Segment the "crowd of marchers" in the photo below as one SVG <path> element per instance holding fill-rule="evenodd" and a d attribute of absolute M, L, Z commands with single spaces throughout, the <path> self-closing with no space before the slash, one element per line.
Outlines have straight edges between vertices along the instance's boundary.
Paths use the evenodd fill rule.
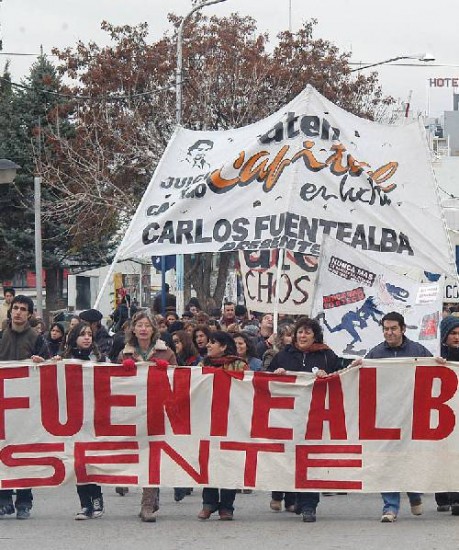
<path fill-rule="evenodd" d="M 257 316 L 248 312 L 245 306 L 226 302 L 221 309 L 203 312 L 196 297 L 191 299 L 181 317 L 175 312 L 175 296 L 168 292 L 155 298 L 151 309 L 139 308 L 129 303 L 129 296 L 123 296 L 110 318 L 110 331 L 102 324 L 103 314 L 95 309 L 89 309 L 71 319 L 66 329 L 61 322 L 52 322 L 49 327 L 34 314 L 34 303 L 29 297 L 16 294 L 12 287 L 4 287 L 4 302 L 0 308 L 0 361 L 30 360 L 37 364 L 47 361 L 71 358 L 96 362 L 115 362 L 130 370 L 138 362 L 150 362 L 158 365 L 209 366 L 230 371 L 252 370 L 284 374 L 289 371 L 313 372 L 316 377 L 325 377 L 350 365 L 358 366 L 362 359 L 350 360 L 337 356 L 324 341 L 322 328 L 317 319 L 279 316 L 277 332 L 273 332 L 273 316 L 270 312 Z M 381 319 L 382 341 L 365 355 L 372 359 L 396 357 L 400 358 L 432 356 L 430 351 L 420 344 L 407 338 L 405 320 L 399 312 L 390 312 Z M 320 493 L 314 492 L 277 492 L 272 492 L 269 507 L 275 512 L 285 511 L 299 514 L 304 522 L 315 522 Z M 223 521 L 233 520 L 237 490 L 229 488 L 205 487 L 202 491 L 202 507 L 197 516 L 201 520 L 208 520 L 214 513 Z M 459 312 L 444 311 L 440 326 L 441 355 L 435 359 L 439 362 L 459 361 Z M 16 514 L 17 519 L 29 519 L 33 503 L 32 489 L 0 490 L 0 518 Z M 77 484 L 80 507 L 75 520 L 99 519 L 105 512 L 102 489 L 98 484 Z M 155 522 L 160 503 L 160 488 L 144 487 L 142 493 L 139 518 L 145 522 Z M 383 505 L 381 522 L 395 523 L 400 509 L 400 492 L 381 493 Z M 437 511 L 459 515 L 459 488 L 451 486 L 451 492 L 436 493 Z M 416 516 L 423 514 L 422 493 L 408 493 L 411 513 Z M 174 489 L 174 499 L 179 502 L 191 493 L 192 488 L 178 487 Z M 122 497 L 128 492 L 128 487 L 116 487 L 116 492 Z"/>

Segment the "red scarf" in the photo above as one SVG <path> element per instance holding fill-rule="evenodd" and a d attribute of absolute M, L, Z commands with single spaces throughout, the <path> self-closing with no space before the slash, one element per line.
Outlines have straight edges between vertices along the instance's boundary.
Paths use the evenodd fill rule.
<path fill-rule="evenodd" d="M 296 347 L 296 349 L 304 353 L 314 352 L 321 351 L 330 350 L 331 348 L 327 345 L 323 343 L 316 343 L 315 341 L 312 345 L 305 350 L 302 350 Z"/>

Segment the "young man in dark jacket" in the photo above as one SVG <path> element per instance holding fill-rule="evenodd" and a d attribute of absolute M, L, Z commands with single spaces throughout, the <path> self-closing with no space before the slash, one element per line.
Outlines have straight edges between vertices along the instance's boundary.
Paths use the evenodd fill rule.
<path fill-rule="evenodd" d="M 13 298 L 11 305 L 11 319 L 8 325 L 3 332 L 3 336 L 0 340 L 0 361 L 12 361 L 29 359 L 34 355 L 38 355 L 43 347 L 44 343 L 43 337 L 36 332 L 30 325 L 29 322 L 34 310 L 34 306 L 33 302 L 28 296 L 18 295 Z M 31 489 L 17 489 L 15 505 L 13 503 L 13 490 L 0 490 L 0 517 L 13 514 L 16 508 L 16 515 L 17 519 L 29 519 L 33 498 Z"/>
<path fill-rule="evenodd" d="M 432 355 L 430 351 L 420 344 L 409 339 L 405 336 L 406 326 L 404 318 L 399 312 L 390 312 L 383 317 L 381 321 L 383 331 L 384 341 L 373 348 L 367 353 L 366 358 L 371 359 L 375 359 L 405 357 L 431 357 Z M 386 523 L 391 523 L 396 521 L 400 506 L 400 492 L 387 492 L 381 494 L 384 504 L 381 522 Z M 422 498 L 422 493 L 408 493 L 412 515 L 421 515 L 423 511 Z M 356 364 L 359 360 L 357 360 L 352 364 Z"/>

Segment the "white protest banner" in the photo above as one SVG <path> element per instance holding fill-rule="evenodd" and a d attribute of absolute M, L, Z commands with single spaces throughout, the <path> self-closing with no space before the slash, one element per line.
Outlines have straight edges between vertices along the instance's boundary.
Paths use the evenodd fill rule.
<path fill-rule="evenodd" d="M 439 354 L 439 325 L 442 308 L 443 289 L 441 283 L 420 283 L 396 272 L 372 259 L 368 255 L 330 238 L 324 238 L 322 246 L 312 311 L 312 316 L 318 316 L 323 325 L 325 341 L 331 346 L 338 355 L 349 356 L 364 355 L 373 347 L 383 340 L 383 336 L 379 322 L 386 313 L 395 310 L 404 316 L 407 327 L 406 336 L 421 343 L 435 355 Z"/>
<path fill-rule="evenodd" d="M 175 487 L 205 486 L 290 491 L 298 490 L 393 491 L 446 491 L 459 486 L 457 462 L 459 442 L 458 362 L 439 365 L 431 358 L 417 359 L 366 361 L 362 367 L 349 368 L 325 379 L 316 379 L 310 373 L 288 373 L 284 375 L 251 371 L 232 373 L 210 368 L 159 368 L 143 364 L 130 371 L 113 364 L 80 364 L 74 361 L 56 365 L 2 364 L 0 370 L 0 488 L 57 487 L 66 482 Z"/>
<path fill-rule="evenodd" d="M 261 251 L 239 253 L 239 262 L 244 291 L 245 303 L 249 310 L 266 313 L 272 313 L 277 292 L 276 280 L 278 257 L 278 250 L 265 250 Z M 278 312 L 282 314 L 297 315 L 309 315 L 311 311 L 315 279 L 318 263 L 317 257 L 286 251 L 282 267 Z"/>
<path fill-rule="evenodd" d="M 174 133 L 117 252 L 116 259 L 156 255 L 207 252 L 283 249 L 302 254 L 317 256 L 323 235 L 329 235 L 375 257 L 384 256 L 382 262 L 410 266 L 436 273 L 455 273 L 454 262 L 439 204 L 422 123 L 418 121 L 401 126 L 384 125 L 361 119 L 342 110 L 309 86 L 303 92 L 278 112 L 250 126 L 224 131 L 191 131 L 180 127 Z"/>

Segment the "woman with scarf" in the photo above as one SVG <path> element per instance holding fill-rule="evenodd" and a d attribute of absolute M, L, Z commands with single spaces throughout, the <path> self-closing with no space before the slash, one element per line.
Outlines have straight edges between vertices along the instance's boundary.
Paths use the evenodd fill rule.
<path fill-rule="evenodd" d="M 343 367 L 343 362 L 323 341 L 323 331 L 318 321 L 303 316 L 294 325 L 292 343 L 274 356 L 267 370 L 276 374 L 285 374 L 289 371 L 314 373 L 318 377 L 325 377 Z M 302 514 L 303 522 L 316 522 L 316 509 L 319 502 L 319 493 L 297 492 L 296 497 L 296 514 Z"/>
<path fill-rule="evenodd" d="M 84 361 L 101 362 L 107 361 L 93 340 L 93 334 L 91 329 L 87 323 L 81 322 L 75 326 L 69 334 L 66 347 L 63 356 L 64 359 L 75 359 Z M 81 510 L 75 516 L 75 520 L 83 520 L 100 518 L 104 513 L 104 505 L 101 487 L 96 484 L 92 483 L 90 484 L 77 485 L 77 492 L 80 498 Z"/>
<path fill-rule="evenodd" d="M 218 368 L 229 371 L 241 371 L 248 370 L 248 364 L 242 358 L 238 357 L 235 342 L 231 335 L 226 332 L 220 331 L 216 331 L 211 334 L 207 346 L 207 355 L 204 359 L 198 366 L 204 366 Z M 234 502 L 236 493 L 236 489 L 222 489 L 206 487 L 202 491 L 203 502 L 203 506 L 197 517 L 201 520 L 207 520 L 213 512 L 218 511 L 220 520 L 233 520 Z"/>
<path fill-rule="evenodd" d="M 177 365 L 176 357 L 174 353 L 160 337 L 160 332 L 154 319 L 146 311 L 138 311 L 132 318 L 131 325 L 127 332 L 126 340 L 126 344 L 117 361 L 124 364 L 127 368 L 129 362 L 154 362 L 158 360 L 165 362 L 171 365 Z M 159 509 L 159 488 L 155 487 L 143 487 L 140 516 L 142 522 L 156 522 L 155 512 Z M 122 496 L 128 492 L 128 487 L 117 487 L 116 492 Z"/>

